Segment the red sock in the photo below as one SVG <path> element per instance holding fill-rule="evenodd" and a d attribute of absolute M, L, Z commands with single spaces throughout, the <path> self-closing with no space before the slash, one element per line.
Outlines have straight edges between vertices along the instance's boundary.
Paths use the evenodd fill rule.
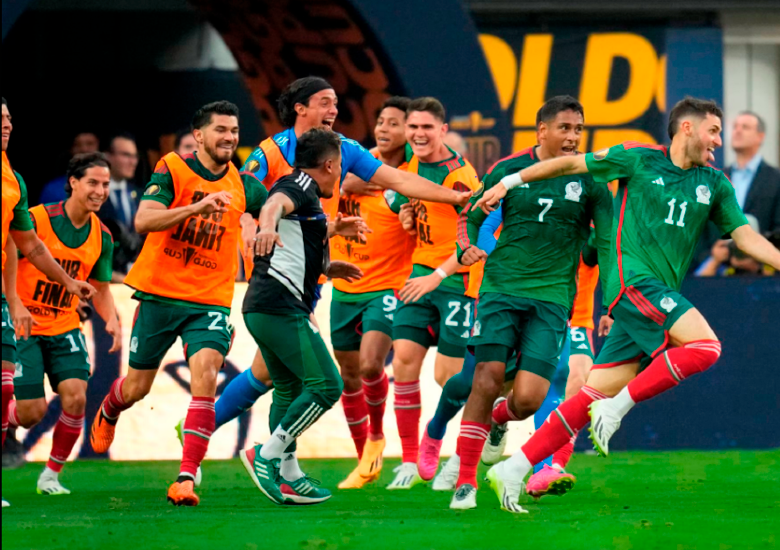
<path fill-rule="evenodd" d="M 395 391 L 394 406 L 398 430 L 402 446 L 402 462 L 417 463 L 419 447 L 419 424 L 421 416 L 421 396 L 419 384 L 419 380 L 410 382 L 395 382 Z"/>
<path fill-rule="evenodd" d="M 183 455 L 180 474 L 194 478 L 199 467 L 205 456 L 211 435 L 215 429 L 215 410 L 214 405 L 215 399 L 210 397 L 193 397 L 189 406 L 183 429 L 184 437 Z"/>
<path fill-rule="evenodd" d="M 705 371 L 717 361 L 721 353 L 721 342 L 714 340 L 699 340 L 687 344 L 681 347 L 669 349 L 659 356 L 642 372 L 628 384 L 628 391 L 632 399 L 636 403 L 649 399 L 677 385 L 684 379 L 692 375 Z"/>
<path fill-rule="evenodd" d="M 61 471 L 81 433 L 84 421 L 84 414 L 77 416 L 71 415 L 63 411 L 54 429 L 53 436 L 53 441 L 51 453 L 46 466 L 57 473 Z"/>
<path fill-rule="evenodd" d="M 352 393 L 342 392 L 342 403 L 348 426 L 358 454 L 359 459 L 362 457 L 363 451 L 368 434 L 368 407 L 365 400 L 362 388 Z"/>
<path fill-rule="evenodd" d="M 8 426 L 11 427 L 15 427 L 15 428 L 20 426 L 20 422 L 18 416 L 17 404 L 16 400 L 11 400 L 8 406 Z"/>
<path fill-rule="evenodd" d="M 457 488 L 464 484 L 470 484 L 476 488 L 477 486 L 477 469 L 484 445 L 490 430 L 490 425 L 467 421 L 462 421 L 459 436 L 457 442 L 457 453 L 460 458 L 460 465 L 459 476 L 457 482 Z"/>
<path fill-rule="evenodd" d="M 374 379 L 369 379 L 363 378 L 363 392 L 368 409 L 369 419 L 369 431 L 372 436 L 383 436 L 383 418 L 385 411 L 387 398 L 389 390 L 389 380 L 384 370 L 379 377 Z"/>
<path fill-rule="evenodd" d="M 509 399 L 500 402 L 493 410 L 492 415 L 492 419 L 495 423 L 500 424 L 504 424 L 508 422 L 518 420 L 518 419 L 514 414 L 509 407 Z"/>
<path fill-rule="evenodd" d="M 550 414 L 548 418 L 523 447 L 522 451 L 532 465 L 537 464 L 565 445 L 577 431 L 583 428 L 589 421 L 589 406 L 593 402 L 607 397 L 603 394 L 587 386 L 583 387 L 577 394 L 563 403 Z"/>
<path fill-rule="evenodd" d="M 568 463 L 573 453 L 576 440 L 579 430 L 575 430 L 575 433 L 566 444 L 553 454 L 552 465 L 564 469 Z"/>
<path fill-rule="evenodd" d="M 10 403 L 13 400 L 14 388 L 13 380 L 15 371 L 2 369 L 2 443 L 4 446 L 8 424 L 8 411 Z"/>
<path fill-rule="evenodd" d="M 102 407 L 103 415 L 108 419 L 113 421 L 117 419 L 122 411 L 126 410 L 133 405 L 127 405 L 122 394 L 122 387 L 127 377 L 121 377 L 114 381 L 108 394 L 103 401 Z"/>

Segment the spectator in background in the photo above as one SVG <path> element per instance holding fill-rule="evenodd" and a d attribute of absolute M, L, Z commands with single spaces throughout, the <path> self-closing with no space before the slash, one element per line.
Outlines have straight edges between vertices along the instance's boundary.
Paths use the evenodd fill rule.
<path fill-rule="evenodd" d="M 760 150 L 764 140 L 766 128 L 761 116 L 749 111 L 744 111 L 738 115 L 734 122 L 731 138 L 731 146 L 736 154 L 736 163 L 725 169 L 726 175 L 730 178 L 735 189 L 738 203 L 745 213 L 755 216 L 761 233 L 772 232 L 780 228 L 780 171 L 766 163 L 763 159 Z"/>
<path fill-rule="evenodd" d="M 174 150 L 178 155 L 183 157 L 192 153 L 197 150 L 197 143 L 190 129 L 186 128 L 181 130 L 176 134 L 176 138 L 174 144 Z"/>
<path fill-rule="evenodd" d="M 39 204 L 57 203 L 66 200 L 67 196 L 65 190 L 65 185 L 67 181 L 67 176 L 63 175 L 51 181 L 44 186 L 39 198 Z M 74 136 L 68 160 L 78 154 L 98 152 L 100 145 L 99 140 L 96 134 L 92 132 L 80 132 Z"/>
<path fill-rule="evenodd" d="M 142 192 L 133 182 L 139 159 L 136 143 L 133 135 L 122 133 L 113 137 L 109 143 L 108 157 L 111 164 L 111 177 L 109 187 L 109 200 L 104 204 L 99 213 L 100 218 L 111 232 L 115 243 L 113 282 L 121 283 L 141 249 L 143 239 L 135 232 L 134 221 Z"/>
<path fill-rule="evenodd" d="M 709 258 L 702 263 L 700 267 L 696 270 L 695 275 L 701 277 L 726 276 L 753 275 L 761 275 L 763 271 L 763 265 L 738 249 L 732 240 L 724 240 L 720 239 L 713 244 Z M 757 231 L 758 227 L 757 219 L 752 214 L 746 214 L 750 227 Z"/>
<path fill-rule="evenodd" d="M 443 139 L 444 144 L 451 148 L 455 152 L 459 154 L 468 161 L 468 148 L 466 142 L 462 136 L 462 135 L 454 131 L 448 131 L 445 135 Z"/>

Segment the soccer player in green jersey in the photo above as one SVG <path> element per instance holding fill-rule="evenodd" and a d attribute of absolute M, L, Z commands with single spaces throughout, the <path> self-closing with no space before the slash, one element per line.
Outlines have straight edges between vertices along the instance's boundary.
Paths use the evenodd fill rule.
<path fill-rule="evenodd" d="M 607 186 L 596 184 L 590 176 L 553 176 L 535 186 L 518 187 L 507 193 L 502 204 L 503 228 L 495 249 L 486 261 L 473 331 L 468 345 L 475 347 L 476 365 L 471 393 L 465 406 L 458 443 L 460 470 L 451 509 L 476 508 L 476 470 L 490 427 L 491 410 L 502 390 L 507 369 L 514 370 L 509 358 L 519 355 L 509 408 L 513 418 L 524 419 L 534 414 L 545 399 L 562 352 L 576 288 L 576 275 L 581 251 L 590 234 L 591 220 L 595 223 L 596 238 L 602 259 L 607 258 L 612 220 L 612 196 Z M 484 181 L 486 190 L 500 185 L 503 177 L 549 158 L 582 156 L 577 153 L 584 122 L 584 113 L 581 103 L 569 96 L 558 96 L 546 102 L 537 115 L 540 145 L 527 149 L 500 161 L 492 167 Z M 475 197 L 462 216 L 458 233 L 459 262 L 471 266 L 485 254 L 476 245 L 479 229 L 488 215 L 477 207 Z"/>
<path fill-rule="evenodd" d="M 702 231 L 711 219 L 724 235 L 729 233 L 739 248 L 761 262 L 780 269 L 780 252 L 749 226 L 735 198 L 734 188 L 722 172 L 708 166 L 714 149 L 721 146 L 722 112 L 715 102 L 688 98 L 677 103 L 670 113 L 669 132 L 672 141 L 670 148 L 629 142 L 580 157 L 553 159 L 507 176 L 476 204 L 489 211 L 509 190 L 528 183 L 532 190 L 539 181 L 555 177 L 589 173 L 596 182 L 619 181 L 613 237 L 613 258 L 606 291 L 615 323 L 583 389 L 557 409 L 519 452 L 489 470 L 488 478 L 499 496 L 502 508 L 515 513 L 524 478 L 534 465 L 565 444 L 591 418 L 594 447 L 606 456 L 610 437 L 618 429 L 621 419 L 634 405 L 674 387 L 684 379 L 711 367 L 720 356 L 721 344 L 703 316 L 679 292 Z"/>

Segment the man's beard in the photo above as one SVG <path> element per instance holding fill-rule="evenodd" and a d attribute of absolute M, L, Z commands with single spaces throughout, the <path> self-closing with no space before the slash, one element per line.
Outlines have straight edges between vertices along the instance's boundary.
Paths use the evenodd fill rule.
<path fill-rule="evenodd" d="M 219 157 L 217 150 L 213 149 L 208 145 L 204 143 L 204 147 L 206 154 L 210 156 L 210 157 L 216 164 L 221 165 L 226 165 L 230 162 L 233 153 L 231 153 L 230 157 L 224 160 Z"/>

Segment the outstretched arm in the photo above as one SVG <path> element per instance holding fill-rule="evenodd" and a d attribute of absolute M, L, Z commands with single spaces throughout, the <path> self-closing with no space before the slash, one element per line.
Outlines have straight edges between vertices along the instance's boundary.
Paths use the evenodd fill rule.
<path fill-rule="evenodd" d="M 776 270 L 780 270 L 780 251 L 776 248 L 765 238 L 754 230 L 748 225 L 742 225 L 730 233 L 738 248 L 759 262 L 770 265 Z"/>
<path fill-rule="evenodd" d="M 434 183 L 410 172 L 403 171 L 383 164 L 376 171 L 371 181 L 387 189 L 391 189 L 407 197 L 411 198 L 460 206 L 464 206 L 469 200 L 472 192 L 458 192 Z"/>

